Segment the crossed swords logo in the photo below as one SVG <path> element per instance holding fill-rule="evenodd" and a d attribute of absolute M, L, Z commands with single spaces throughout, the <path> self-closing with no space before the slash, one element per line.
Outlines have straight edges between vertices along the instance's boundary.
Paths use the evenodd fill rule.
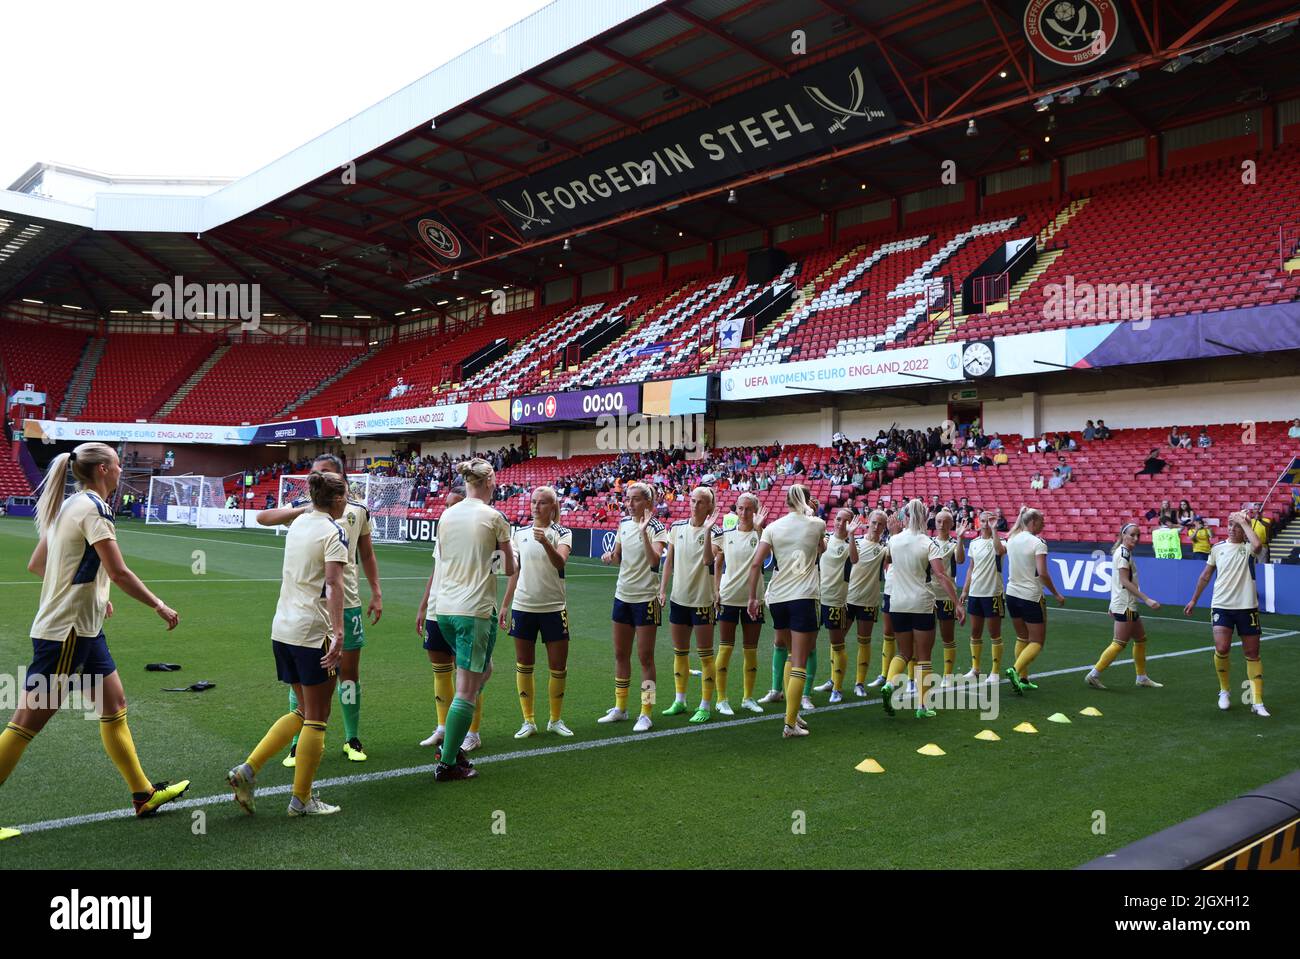
<path fill-rule="evenodd" d="M 1088 8 L 1087 4 L 1081 4 L 1078 9 L 1077 16 L 1073 29 L 1068 29 L 1052 17 L 1046 17 L 1044 22 L 1061 35 L 1057 41 L 1057 46 L 1067 46 L 1078 40 L 1091 40 L 1095 34 L 1087 30 L 1085 26 L 1087 20 Z M 1067 20 L 1074 12 L 1069 3 L 1058 3 L 1053 11 L 1061 21 Z"/>
<path fill-rule="evenodd" d="M 828 129 L 828 134 L 845 130 L 847 122 L 852 118 L 871 118 L 872 110 L 861 107 L 865 96 L 865 85 L 860 67 L 855 67 L 849 75 L 851 102 L 847 107 L 829 98 L 818 86 L 805 85 L 804 90 L 815 104 L 833 115 L 835 119 Z"/>
<path fill-rule="evenodd" d="M 543 226 L 551 224 L 551 220 L 537 215 L 533 197 L 525 190 L 522 194 L 527 208 L 526 213 L 517 208 L 507 201 L 502 199 L 497 200 L 499 204 L 513 214 L 520 222 L 520 229 L 524 231 L 528 230 L 535 224 Z"/>

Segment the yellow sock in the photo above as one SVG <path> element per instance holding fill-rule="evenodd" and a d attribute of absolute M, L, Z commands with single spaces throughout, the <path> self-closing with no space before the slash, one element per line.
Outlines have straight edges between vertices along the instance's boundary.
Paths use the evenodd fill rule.
<path fill-rule="evenodd" d="M 1001 668 L 1003 645 L 1000 638 L 992 640 L 990 645 L 991 659 L 991 673 L 998 674 Z"/>
<path fill-rule="evenodd" d="M 842 642 L 838 644 L 832 644 L 831 649 L 832 679 L 832 689 L 837 692 L 842 690 L 844 676 L 847 668 L 848 659 L 845 644 Z"/>
<path fill-rule="evenodd" d="M 1025 647 L 1028 645 L 1025 641 L 1017 639 L 1014 650 L 1015 655 L 1015 659 L 1013 662 L 1013 666 L 1017 660 L 1018 661 Z"/>
<path fill-rule="evenodd" d="M 630 678 L 621 678 L 615 677 L 615 702 L 616 708 L 626 711 L 629 694 L 630 682 Z"/>
<path fill-rule="evenodd" d="M 898 655 L 894 655 L 886 667 L 885 675 L 890 685 L 896 685 L 896 680 L 901 676 L 905 676 L 907 669 L 907 660 Z"/>
<path fill-rule="evenodd" d="M 909 658 L 907 661 L 905 670 L 909 679 L 914 679 L 916 671 L 917 661 L 914 659 Z"/>
<path fill-rule="evenodd" d="M 716 679 L 714 655 L 712 648 L 708 648 L 699 652 L 702 676 L 702 686 L 701 703 L 707 703 L 711 705 L 715 702 L 714 698 L 716 690 Z"/>
<path fill-rule="evenodd" d="M 893 634 L 885 633 L 882 639 L 882 661 L 881 674 L 885 676 L 888 680 L 891 676 L 891 665 L 896 656 L 896 642 Z"/>
<path fill-rule="evenodd" d="M 972 671 L 978 673 L 982 657 L 983 641 L 972 639 L 970 642 L 970 649 L 972 666 L 971 667 Z M 996 673 L 996 664 L 992 670 Z"/>
<path fill-rule="evenodd" d="M 469 729 L 469 733 L 478 733 L 481 724 L 485 695 L 485 688 L 480 688 L 476 698 L 475 709 L 474 716 Z"/>
<path fill-rule="evenodd" d="M 535 723 L 535 695 L 534 665 L 527 665 L 516 662 L 516 683 L 520 706 L 524 721 L 528 723 Z"/>
<path fill-rule="evenodd" d="M 562 708 L 567 680 L 567 670 L 550 670 L 548 689 L 550 711 L 549 716 L 551 722 L 558 722 L 561 718 Z"/>
<path fill-rule="evenodd" d="M 792 664 L 788 658 L 785 662 L 783 670 L 782 691 L 784 691 L 788 687 L 792 668 Z M 806 670 L 805 672 L 805 679 L 806 677 Z"/>
<path fill-rule="evenodd" d="M 1251 684 L 1253 696 L 1252 700 L 1253 704 L 1262 705 L 1264 701 L 1263 696 L 1263 684 L 1262 663 L 1260 659 L 1251 660 L 1247 659 L 1246 664 L 1247 674 Z"/>
<path fill-rule="evenodd" d="M 437 716 L 437 723 L 439 727 L 445 726 L 447 715 L 451 702 L 454 697 L 454 685 L 455 667 L 453 663 L 433 663 L 435 698 L 435 704 Z"/>
<path fill-rule="evenodd" d="M 317 721 L 305 721 L 302 725 L 297 747 L 292 794 L 302 803 L 310 801 L 313 782 L 324 750 L 326 723 Z"/>
<path fill-rule="evenodd" d="M 955 640 L 951 643 L 943 641 L 943 676 L 950 676 L 954 673 L 957 654 L 957 649 Z"/>
<path fill-rule="evenodd" d="M 756 647 L 744 647 L 743 651 L 744 665 L 744 698 L 748 699 L 753 698 L 758 668 L 758 652 Z"/>
<path fill-rule="evenodd" d="M 925 695 L 929 685 L 933 664 L 929 661 L 917 661 L 915 670 L 913 674 L 917 685 L 917 708 L 925 708 Z"/>
<path fill-rule="evenodd" d="M 1145 640 L 1133 642 L 1133 653 L 1136 675 L 1141 676 L 1146 675 L 1146 644 Z"/>
<path fill-rule="evenodd" d="M 127 708 L 123 707 L 117 714 L 101 716 L 100 721 L 100 731 L 104 749 L 126 782 L 131 793 L 152 792 L 153 786 L 141 767 L 127 723 Z"/>
<path fill-rule="evenodd" d="M 720 642 L 715 667 L 715 682 L 717 694 L 720 702 L 728 700 L 728 672 L 729 662 L 734 650 L 734 643 Z"/>
<path fill-rule="evenodd" d="M 0 784 L 3 784 L 16 766 L 27 745 L 35 737 L 35 732 L 27 728 L 14 723 L 8 723 L 4 731 L 0 733 Z"/>
<path fill-rule="evenodd" d="M 1030 642 L 1016 644 L 1025 647 L 1019 652 L 1014 666 L 1022 680 L 1027 679 L 1029 667 L 1041 651 L 1043 644 Z"/>
<path fill-rule="evenodd" d="M 1118 656 L 1124 650 L 1124 644 L 1112 640 L 1108 647 L 1101 655 L 1094 668 L 1099 673 L 1103 672 Z"/>
<path fill-rule="evenodd" d="M 786 724 L 791 726 L 795 725 L 805 687 L 806 677 L 806 670 L 802 667 L 792 667 L 787 662 L 786 673 Z"/>
<path fill-rule="evenodd" d="M 300 734 L 304 721 L 301 711 L 296 710 L 280 717 L 270 728 L 261 741 L 249 755 L 246 761 L 252 768 L 255 774 L 272 758 L 286 748 L 294 738 Z"/>
<path fill-rule="evenodd" d="M 673 662 L 674 666 L 674 678 L 675 692 L 679 695 L 683 695 L 687 692 L 689 677 L 689 647 L 682 649 L 674 648 Z"/>
<path fill-rule="evenodd" d="M 862 685 L 867 681 L 867 673 L 869 669 L 871 656 L 871 639 L 859 637 L 855 676 L 855 684 Z"/>
<path fill-rule="evenodd" d="M 1230 692 L 1230 660 L 1229 656 L 1220 656 L 1216 650 L 1213 655 L 1213 659 L 1214 667 L 1218 676 L 1221 692 Z"/>

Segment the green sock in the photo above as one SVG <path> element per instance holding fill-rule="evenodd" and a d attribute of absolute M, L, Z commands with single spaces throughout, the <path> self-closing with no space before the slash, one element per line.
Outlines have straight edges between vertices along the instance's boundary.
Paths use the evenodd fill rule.
<path fill-rule="evenodd" d="M 442 761 L 451 764 L 455 763 L 457 754 L 462 745 L 475 714 L 475 704 L 455 696 L 448 710 L 444 741 L 442 747 Z"/>
<path fill-rule="evenodd" d="M 289 712 L 292 713 L 298 711 L 299 705 L 293 686 L 289 685 Z M 291 748 L 296 748 L 299 736 L 295 734 L 292 739 Z"/>
<path fill-rule="evenodd" d="M 772 684 L 771 688 L 777 690 L 784 690 L 785 676 L 784 678 L 785 665 L 789 657 L 789 653 L 788 649 L 781 647 L 774 647 L 774 656 L 772 664 Z"/>
<path fill-rule="evenodd" d="M 350 683 L 346 682 L 339 684 L 339 695 L 343 716 L 345 732 L 344 737 L 346 742 L 358 737 L 361 702 L 361 689 L 359 681 Z"/>
<path fill-rule="evenodd" d="M 817 665 L 817 652 L 815 646 L 810 652 L 808 656 L 805 669 L 806 675 L 805 688 L 809 690 L 813 689 Z"/>

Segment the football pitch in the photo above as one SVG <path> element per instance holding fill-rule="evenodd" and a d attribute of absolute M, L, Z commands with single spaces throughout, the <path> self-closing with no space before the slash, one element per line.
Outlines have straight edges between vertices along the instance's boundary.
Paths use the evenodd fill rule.
<path fill-rule="evenodd" d="M 290 820 L 285 815 L 292 772 L 273 761 L 260 774 L 257 816 L 247 818 L 230 799 L 223 774 L 244 757 L 286 707 L 286 688 L 276 681 L 268 631 L 278 595 L 283 540 L 255 531 L 202 531 L 121 522 L 118 541 L 130 567 L 182 617 L 172 634 L 153 613 L 113 589 L 115 614 L 104 626 L 130 701 L 130 726 L 145 770 L 152 779 L 192 779 L 189 795 L 152 820 L 134 821 L 122 780 L 102 750 L 96 724 L 66 709 L 35 740 L 0 793 L 0 825 L 21 827 L 25 835 L 0 845 L 2 868 L 823 868 L 1069 868 L 1236 797 L 1295 768 L 1294 745 L 1300 735 L 1300 617 L 1264 616 L 1263 658 L 1269 719 L 1254 718 L 1240 700 L 1245 662 L 1233 650 L 1233 709 L 1218 711 L 1207 610 L 1185 620 L 1180 597 L 1159 597 L 1167 606 L 1147 616 L 1149 672 L 1165 689 L 1136 689 L 1126 654 L 1105 674 L 1106 692 L 1085 687 L 1082 676 L 1107 644 L 1111 627 L 1102 602 L 1071 600 L 1069 608 L 1049 607 L 1049 642 L 1033 668 L 1040 689 L 1019 699 L 1003 683 L 993 720 L 973 710 L 941 710 L 937 719 L 886 718 L 876 697 L 827 708 L 825 693 L 815 693 L 809 738 L 782 740 L 779 707 L 696 726 L 658 713 L 672 701 L 671 643 L 666 622 L 657 643 L 659 691 L 652 734 L 633 735 L 630 723 L 595 724 L 614 699 L 609 619 L 615 571 L 588 560 L 571 559 L 567 576 L 571 645 L 564 718 L 577 736 L 512 739 L 522 720 L 514 687 L 513 640 L 498 636 L 495 675 L 488 685 L 476 781 L 435 785 L 431 751 L 416 745 L 435 726 L 432 673 L 416 632 L 415 611 L 431 565 L 428 545 L 377 545 L 384 595 L 383 621 L 365 629 L 361 735 L 370 761 L 354 764 L 343 757 L 341 715 L 336 702 L 317 783 L 322 797 L 343 807 L 336 817 Z M 30 521 L 7 517 L 0 526 L 0 672 L 12 677 L 31 660 L 29 632 L 41 585 L 24 567 L 36 540 Z M 771 625 L 760 641 L 758 696 L 770 683 Z M 545 725 L 546 657 L 538 649 L 538 718 Z M 730 700 L 739 705 L 743 669 L 738 649 L 731 667 Z M 968 632 L 958 626 L 958 673 L 969 668 Z M 829 639 L 821 632 L 818 682 L 829 677 Z M 201 680 L 217 684 L 203 693 L 160 691 Z M 154 660 L 183 664 L 179 673 L 145 672 Z M 886 769 L 875 775 L 854 770 L 868 756 Z M 876 626 L 871 677 L 879 670 L 880 628 Z M 916 753 L 931 742 L 947 753 L 935 758 Z M 985 728 L 998 733 L 997 743 L 974 739 Z M 699 701 L 699 678 L 692 677 L 690 703 Z M 1012 731 L 1027 720 L 1038 734 Z M 1048 722 L 1059 711 L 1072 722 Z"/>

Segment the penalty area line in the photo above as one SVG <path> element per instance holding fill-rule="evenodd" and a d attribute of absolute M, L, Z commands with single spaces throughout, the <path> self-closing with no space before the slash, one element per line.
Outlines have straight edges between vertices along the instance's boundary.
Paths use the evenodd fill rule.
<path fill-rule="evenodd" d="M 485 756 L 475 762 L 476 767 L 529 758 L 576 752 L 738 727 L 784 719 L 784 712 L 773 712 L 721 722 L 664 729 L 532 749 L 517 750 Z M 312 787 L 325 789 L 377 782 L 409 776 L 433 773 L 434 763 L 316 780 Z M 22 833 L 36 833 L 134 817 L 134 811 L 127 809 L 116 810 L 52 819 L 15 827 Z M 232 802 L 230 793 L 179 800 L 167 805 L 168 810 L 192 809 Z M 818 707 L 812 715 L 882 704 L 880 697 Z M 1035 679 L 1078 673 L 1093 668 L 1091 664 L 1032 673 Z M 1214 646 L 1148 655 L 1148 661 L 1211 652 Z M 258 797 L 287 796 L 292 792 L 292 783 L 258 789 Z M 1261 642 L 1300 635 L 1300 630 L 1291 630 L 1261 637 Z M 1132 663 L 1132 659 L 1117 660 L 1112 665 Z"/>

